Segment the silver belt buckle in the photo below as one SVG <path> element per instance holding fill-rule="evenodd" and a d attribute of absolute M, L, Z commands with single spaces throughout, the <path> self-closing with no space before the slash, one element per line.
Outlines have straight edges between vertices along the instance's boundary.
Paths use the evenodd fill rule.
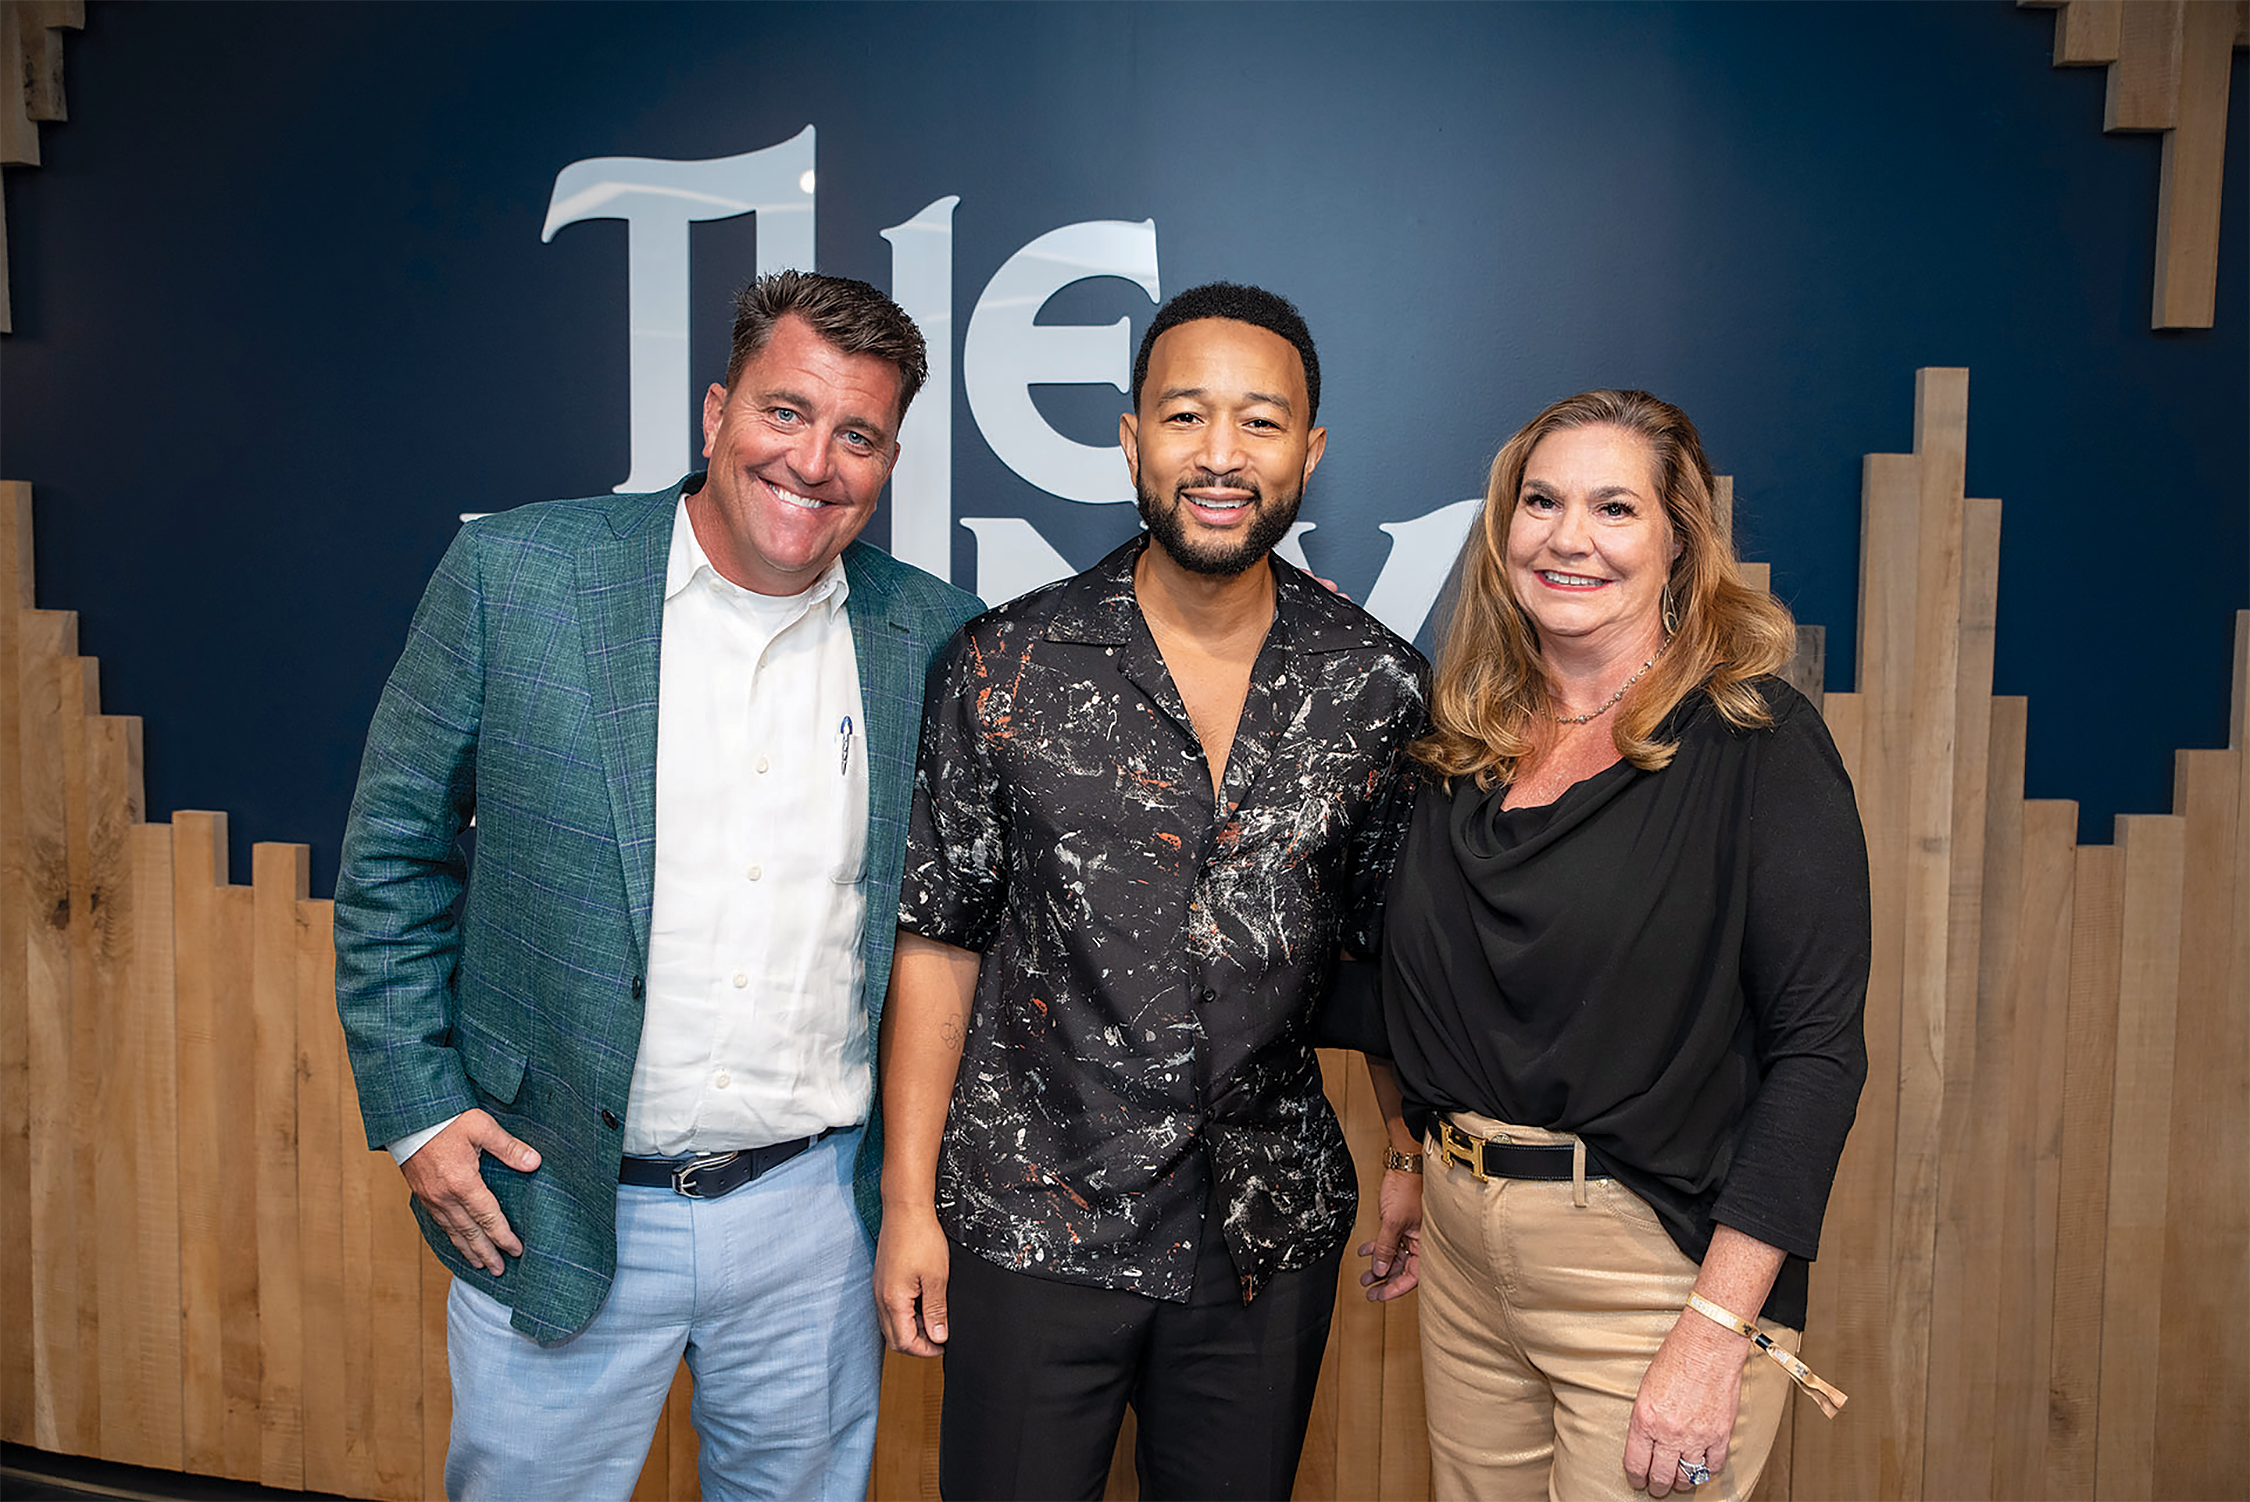
<path fill-rule="evenodd" d="M 696 1158 L 672 1171 L 672 1186 L 676 1192 L 686 1197 L 697 1198 L 705 1197 L 696 1186 L 697 1176 L 703 1172 L 718 1169 L 732 1163 L 741 1155 L 738 1150 Z"/>

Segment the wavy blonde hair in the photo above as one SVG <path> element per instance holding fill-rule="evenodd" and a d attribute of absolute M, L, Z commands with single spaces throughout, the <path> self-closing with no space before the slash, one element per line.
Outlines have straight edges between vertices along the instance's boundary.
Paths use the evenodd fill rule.
<path fill-rule="evenodd" d="M 1507 580 L 1506 548 L 1528 459 L 1540 441 L 1558 431 L 1603 424 L 1637 434 L 1650 444 L 1660 502 L 1680 549 L 1670 568 L 1664 593 L 1678 619 L 1666 649 L 1611 723 L 1620 756 L 1647 771 L 1667 766 L 1678 746 L 1657 736 L 1665 720 L 1688 695 L 1701 690 L 1731 724 L 1745 729 L 1771 724 L 1771 712 L 1751 680 L 1780 670 L 1794 651 L 1795 625 L 1788 611 L 1768 594 L 1739 582 L 1734 550 L 1718 529 L 1713 479 L 1696 427 L 1681 409 L 1639 390 L 1596 390 L 1552 403 L 1504 445 L 1492 463 L 1485 499 L 1464 551 L 1458 599 L 1440 651 L 1432 697 L 1433 733 L 1413 747 L 1416 756 L 1445 779 L 1472 775 L 1482 787 L 1513 780 L 1537 743 L 1534 733 L 1555 712 L 1535 626 Z"/>

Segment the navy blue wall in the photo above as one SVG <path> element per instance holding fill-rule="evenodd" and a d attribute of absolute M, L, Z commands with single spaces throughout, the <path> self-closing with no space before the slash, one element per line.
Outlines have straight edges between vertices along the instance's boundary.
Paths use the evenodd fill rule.
<path fill-rule="evenodd" d="M 71 120 L 43 128 L 44 167 L 5 176 L 17 332 L 0 343 L 0 474 L 36 484 L 39 604 L 78 610 L 110 711 L 145 715 L 149 811 L 229 810 L 242 878 L 250 840 L 309 840 L 325 892 L 366 721 L 422 583 L 463 513 L 609 488 L 627 473 L 625 226 L 585 222 L 539 240 L 556 171 L 585 156 L 721 157 L 819 129 L 819 265 L 889 284 L 885 228 L 954 193 L 956 331 L 995 267 L 1036 235 L 1072 221 L 1155 219 L 1166 291 L 1222 275 L 1263 281 L 1300 301 L 1322 345 L 1329 456 L 1307 504 L 1310 560 L 1364 598 L 1389 546 L 1375 526 L 1476 492 L 1495 445 L 1548 399 L 1596 384 L 1644 385 L 1685 405 L 1739 489 L 1743 541 L 1802 619 L 1829 628 L 1831 688 L 1852 687 L 1861 454 L 1908 449 L 1916 366 L 1971 368 L 1968 491 L 2005 500 L 1996 688 L 2031 696 L 2029 792 L 2081 801 L 2085 839 L 2107 841 L 2114 812 L 2168 809 L 2172 748 L 2225 743 L 2233 611 L 2250 604 L 2250 317 L 2246 312 L 2244 55 L 2235 54 L 2217 328 L 2148 331 L 2159 142 L 2101 135 L 2103 72 L 2050 68 L 2051 16 L 2002 3 L 1785 6 L 243 6 L 96 2 L 66 49 Z M 956 385 L 954 513 L 1029 516 L 1078 565 L 1131 528 L 1121 508 L 1066 506 L 1017 479 L 984 446 Z M 747 218 L 694 229 L 697 375 L 718 373 L 728 288 L 749 271 L 756 229 Z M 1141 291 L 1112 279 L 1069 288 L 1048 318 L 1146 323 Z M 1114 433 L 1115 392 L 1065 387 L 1042 397 L 1051 422 L 1090 443 Z M 956 577 L 974 582 L 974 540 L 956 528 Z"/>

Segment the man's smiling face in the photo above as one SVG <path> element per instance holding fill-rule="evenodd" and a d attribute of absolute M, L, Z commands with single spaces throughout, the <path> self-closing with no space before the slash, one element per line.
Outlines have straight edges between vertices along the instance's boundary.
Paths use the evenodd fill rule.
<path fill-rule="evenodd" d="M 798 316 L 782 316 L 763 348 L 743 365 L 731 387 L 710 386 L 703 409 L 704 455 L 710 460 L 707 481 L 687 504 L 696 535 L 717 572 L 742 587 L 769 595 L 792 595 L 806 590 L 866 526 L 897 456 L 900 380 L 896 366 L 876 356 L 845 354 L 823 340 Z"/>

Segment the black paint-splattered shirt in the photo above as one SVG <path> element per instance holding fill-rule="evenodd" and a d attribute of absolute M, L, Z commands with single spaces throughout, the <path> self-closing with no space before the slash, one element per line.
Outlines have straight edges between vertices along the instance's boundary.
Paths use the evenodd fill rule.
<path fill-rule="evenodd" d="M 1256 664 L 1217 802 L 1199 740 L 1133 594 L 1136 539 L 1090 570 L 972 620 L 950 646 L 929 694 L 900 907 L 902 927 L 984 956 L 941 1151 L 937 1211 L 953 1245 L 1021 1271 L 1178 1301 L 1188 1297 L 1201 1238 L 1222 1233 L 1248 1300 L 1276 1273 L 1313 1264 L 1347 1237 L 1357 1202 L 1353 1168 L 1317 1068 L 1309 1024 L 1342 948 L 1371 955 L 1410 803 L 1405 746 L 1424 729 L 1423 658 L 1363 611 L 1276 560 L 1276 613 Z"/>

